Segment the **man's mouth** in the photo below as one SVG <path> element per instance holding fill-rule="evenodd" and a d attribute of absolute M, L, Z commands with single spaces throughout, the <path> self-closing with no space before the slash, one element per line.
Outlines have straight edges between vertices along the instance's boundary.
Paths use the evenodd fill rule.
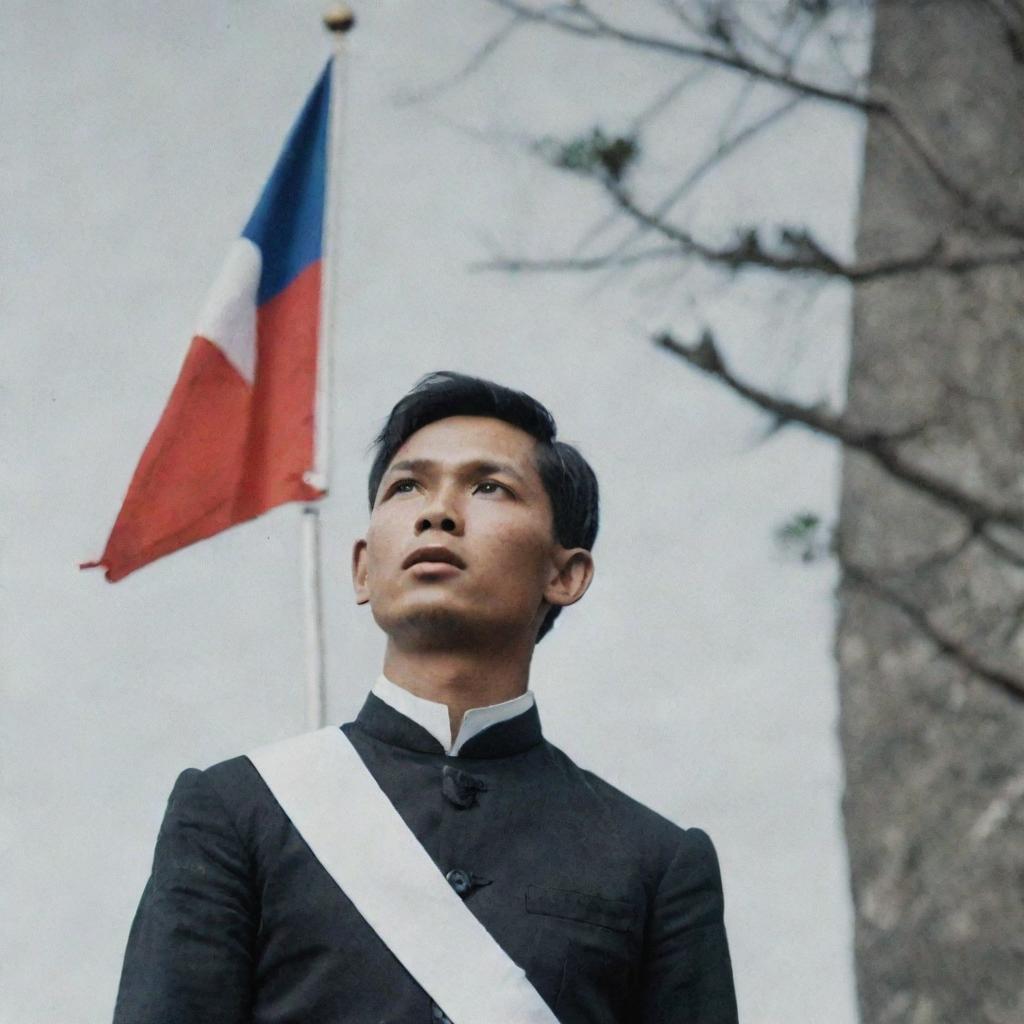
<path fill-rule="evenodd" d="M 410 554 L 402 564 L 402 569 L 408 569 L 415 565 L 423 563 L 442 563 L 454 566 L 460 569 L 465 569 L 465 563 L 453 552 L 442 546 L 430 546 L 417 549 Z"/>

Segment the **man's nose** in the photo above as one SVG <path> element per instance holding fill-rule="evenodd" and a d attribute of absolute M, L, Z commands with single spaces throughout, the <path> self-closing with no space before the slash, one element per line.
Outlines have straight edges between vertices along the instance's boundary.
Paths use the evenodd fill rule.
<path fill-rule="evenodd" d="M 462 533 L 462 518 L 454 502 L 443 493 L 439 492 L 435 496 L 429 506 L 418 518 L 416 524 L 416 531 L 417 535 L 432 529 L 439 529 L 444 532 L 458 534 Z"/>

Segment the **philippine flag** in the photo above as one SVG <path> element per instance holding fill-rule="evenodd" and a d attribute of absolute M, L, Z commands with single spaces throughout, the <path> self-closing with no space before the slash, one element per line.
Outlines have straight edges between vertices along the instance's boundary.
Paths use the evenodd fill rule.
<path fill-rule="evenodd" d="M 330 61 L 304 106 L 242 235 L 235 243 L 209 295 L 171 397 L 143 453 L 101 558 L 82 567 L 104 566 L 107 580 L 117 581 L 147 563 L 289 501 L 310 501 L 324 496 L 313 477 L 324 214 L 326 191 L 331 68 Z"/>

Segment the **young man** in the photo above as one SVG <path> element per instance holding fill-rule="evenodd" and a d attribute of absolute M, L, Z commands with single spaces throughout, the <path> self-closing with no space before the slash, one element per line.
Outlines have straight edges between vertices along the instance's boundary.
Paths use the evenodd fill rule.
<path fill-rule="evenodd" d="M 374 832 L 353 858 L 362 880 L 331 877 L 328 857 L 310 834 L 325 823 L 346 841 L 345 828 L 364 825 L 361 811 L 340 822 L 329 799 L 315 804 L 313 823 L 288 811 L 257 755 L 183 773 L 172 792 L 148 883 L 130 933 L 114 1024 L 356 1024 L 445 1022 L 451 1012 L 455 1024 L 517 1024 L 483 1008 L 491 993 L 482 988 L 455 1013 L 423 979 L 440 973 L 445 991 L 471 991 L 496 961 L 507 964 L 538 1010 L 518 1020 L 556 1019 L 564 1024 L 730 1024 L 737 1020 L 717 861 L 710 840 L 700 829 L 681 829 L 579 767 L 544 738 L 528 678 L 533 649 L 563 608 L 581 599 L 591 582 L 598 517 L 598 482 L 577 450 L 555 439 L 555 422 L 534 399 L 492 383 L 447 372 L 425 377 L 394 409 L 379 437 L 370 479 L 370 523 L 353 552 L 353 588 L 388 637 L 383 671 L 354 723 L 318 734 L 355 752 L 400 830 L 385 842 Z M 417 889 L 406 907 L 387 904 L 409 856 L 427 866 L 423 889 L 441 888 L 438 912 L 422 910 Z M 373 930 L 379 904 L 399 922 Z M 299 770 L 299 789 L 315 784 Z M 418 970 L 425 955 L 435 974 Z"/>

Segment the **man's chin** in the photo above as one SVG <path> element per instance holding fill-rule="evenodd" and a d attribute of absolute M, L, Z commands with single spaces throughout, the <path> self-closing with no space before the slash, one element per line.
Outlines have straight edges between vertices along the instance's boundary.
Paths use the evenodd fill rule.
<path fill-rule="evenodd" d="M 456 649 L 478 641 L 482 633 L 486 632 L 481 623 L 474 621 L 472 617 L 452 608 L 438 605 L 433 607 L 420 607 L 410 610 L 386 623 L 378 619 L 378 625 L 390 636 L 406 645 L 416 646 L 422 649 Z"/>

